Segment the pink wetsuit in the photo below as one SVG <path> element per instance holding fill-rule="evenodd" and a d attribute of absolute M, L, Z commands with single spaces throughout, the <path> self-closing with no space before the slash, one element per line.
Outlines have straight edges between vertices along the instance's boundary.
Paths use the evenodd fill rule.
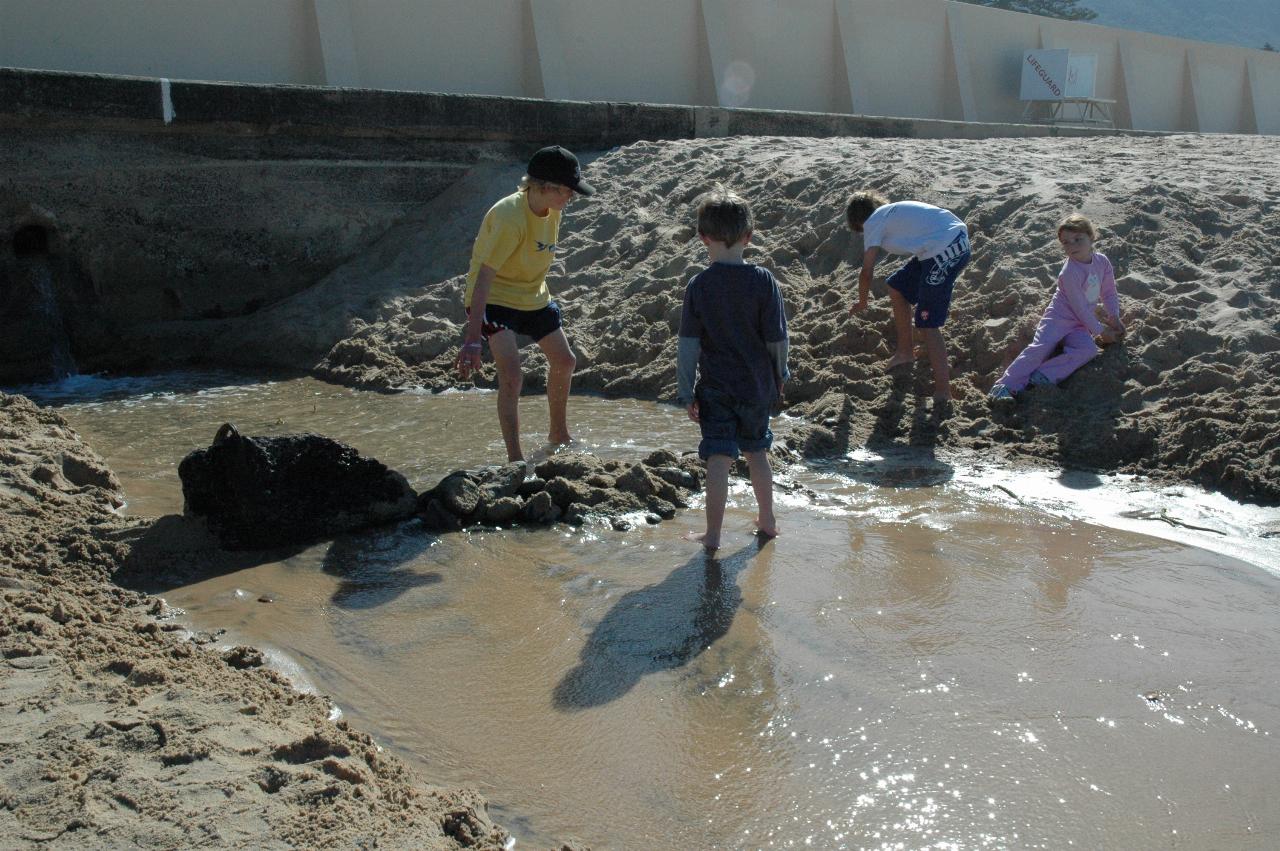
<path fill-rule="evenodd" d="M 998 382 L 1014 393 L 1024 390 L 1031 374 L 1038 370 L 1056 385 L 1100 352 L 1093 338 L 1105 329 L 1095 315 L 1095 306 L 1101 301 L 1109 316 L 1119 323 L 1119 305 L 1113 269 L 1108 259 L 1096 250 L 1088 264 L 1067 258 L 1059 273 L 1056 292 L 1037 327 L 1033 340 L 1010 365 Z M 1063 349 L 1061 354 L 1050 358 L 1060 343 Z"/>

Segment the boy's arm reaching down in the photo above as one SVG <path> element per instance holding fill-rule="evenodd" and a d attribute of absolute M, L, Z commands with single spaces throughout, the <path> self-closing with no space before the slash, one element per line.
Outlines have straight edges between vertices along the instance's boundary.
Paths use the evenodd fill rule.
<path fill-rule="evenodd" d="M 694 402 L 694 390 L 697 366 L 700 355 L 701 342 L 699 337 L 679 336 L 678 341 L 677 368 L 677 403 L 686 408 Z"/>

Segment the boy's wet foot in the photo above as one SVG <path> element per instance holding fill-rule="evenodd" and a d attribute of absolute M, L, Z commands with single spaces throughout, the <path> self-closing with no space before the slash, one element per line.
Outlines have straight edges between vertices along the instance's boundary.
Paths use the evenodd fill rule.
<path fill-rule="evenodd" d="M 893 356 L 887 361 L 884 367 L 885 371 L 891 371 L 900 367 L 913 363 L 915 359 L 914 353 L 900 353 Z"/>
<path fill-rule="evenodd" d="M 708 533 L 696 533 L 691 531 L 682 535 L 685 540 L 701 543 L 704 548 L 709 551 L 714 551 L 718 549 L 720 544 L 718 536 L 712 536 Z"/>
<path fill-rule="evenodd" d="M 778 537 L 780 530 L 775 522 L 766 523 L 756 520 L 755 523 L 756 528 L 755 535 L 761 539 L 768 540 Z"/>
<path fill-rule="evenodd" d="M 572 437 L 567 432 L 557 435 L 548 435 L 548 444 L 552 447 L 558 447 L 571 445 L 574 441 Z"/>

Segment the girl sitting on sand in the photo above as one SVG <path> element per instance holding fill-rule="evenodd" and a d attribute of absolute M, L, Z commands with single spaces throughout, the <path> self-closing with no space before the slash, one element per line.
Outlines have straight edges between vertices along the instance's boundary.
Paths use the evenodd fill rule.
<path fill-rule="evenodd" d="M 1100 353 L 1099 346 L 1116 342 L 1125 332 L 1119 316 L 1118 298 L 1112 265 L 1104 255 L 1092 249 L 1098 233 L 1090 220 L 1081 214 L 1071 214 L 1058 225 L 1057 235 L 1067 257 L 1058 275 L 1056 291 L 1037 327 L 1033 340 L 1010 365 L 988 393 L 993 400 L 1010 400 L 1030 383 L 1036 385 L 1056 385 Z M 1094 313 L 1100 300 L 1107 317 L 1101 322 Z M 1050 358 L 1060 343 L 1062 353 Z"/>

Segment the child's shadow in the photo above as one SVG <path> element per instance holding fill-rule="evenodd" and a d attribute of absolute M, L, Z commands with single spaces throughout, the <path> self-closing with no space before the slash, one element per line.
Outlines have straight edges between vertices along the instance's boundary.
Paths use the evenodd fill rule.
<path fill-rule="evenodd" d="M 647 674 L 682 667 L 727 633 L 742 599 L 736 578 L 768 540 L 758 539 L 724 559 L 700 552 L 657 584 L 624 594 L 593 630 L 580 653 L 580 663 L 560 680 L 553 692 L 553 706 L 566 712 L 604 705 L 625 695 Z"/>
<path fill-rule="evenodd" d="M 877 413 L 876 420 L 868 443 L 892 444 L 897 438 L 903 435 L 902 421 L 906 415 L 907 407 L 906 401 L 914 385 L 912 365 L 900 366 L 889 372 L 891 385 L 889 394 Z"/>

